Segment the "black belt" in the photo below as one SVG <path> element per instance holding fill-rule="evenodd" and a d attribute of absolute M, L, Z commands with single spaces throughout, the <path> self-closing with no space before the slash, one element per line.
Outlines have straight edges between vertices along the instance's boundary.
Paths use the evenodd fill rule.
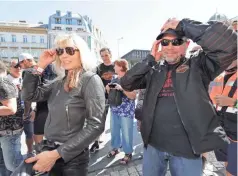
<path fill-rule="evenodd" d="M 38 153 L 39 153 L 43 151 L 47 151 L 56 149 L 60 146 L 64 144 L 64 143 L 54 141 L 48 140 L 43 140 L 41 143 L 37 144 L 36 143 L 35 149 L 37 152 Z M 84 153 L 88 151 L 90 149 L 86 148 L 79 154 L 79 155 Z"/>
<path fill-rule="evenodd" d="M 23 131 L 23 128 L 16 130 L 11 130 L 9 129 L 0 131 L 0 137 L 7 136 L 9 136 L 19 134 Z"/>

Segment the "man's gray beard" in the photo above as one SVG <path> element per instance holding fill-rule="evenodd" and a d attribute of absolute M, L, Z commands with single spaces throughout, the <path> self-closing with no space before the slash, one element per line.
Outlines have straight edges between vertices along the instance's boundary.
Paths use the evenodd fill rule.
<path fill-rule="evenodd" d="M 163 57 L 163 60 L 167 61 L 169 63 L 175 63 L 179 61 L 181 57 L 173 58 Z"/>

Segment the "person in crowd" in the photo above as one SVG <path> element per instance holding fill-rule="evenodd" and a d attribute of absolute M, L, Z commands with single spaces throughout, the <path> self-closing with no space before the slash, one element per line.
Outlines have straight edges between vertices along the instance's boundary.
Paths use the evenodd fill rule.
<path fill-rule="evenodd" d="M 18 96 L 18 92 L 17 88 L 12 81 L 7 78 L 7 69 L 3 62 L 0 61 L 0 175 L 5 176 L 10 176 L 11 172 L 14 171 L 17 166 L 23 161 L 23 157 L 21 154 L 21 136 L 23 129 L 23 125 L 22 114 L 23 112 L 21 106 L 21 102 Z M 10 72 L 14 73 L 12 67 Z"/>
<path fill-rule="evenodd" d="M 35 118 L 34 119 L 34 140 L 35 144 L 39 144 L 43 139 L 44 135 L 44 127 L 48 113 L 48 108 L 47 101 L 42 101 L 44 102 L 37 102 L 36 104 L 36 108 L 32 110 L 31 117 Z M 43 84 L 49 84 L 50 82 L 51 81 L 56 78 L 56 74 L 54 73 L 52 64 L 48 65 L 42 74 L 40 83 Z"/>
<path fill-rule="evenodd" d="M 11 60 L 10 64 L 9 73 L 7 76 L 10 81 L 16 86 L 17 86 L 18 89 L 21 89 L 22 77 L 21 78 L 22 74 L 20 67 L 16 67 L 17 63 L 17 61 L 15 60 Z"/>
<path fill-rule="evenodd" d="M 232 23 L 232 26 L 235 32 L 238 32 L 237 26 L 238 28 L 237 21 L 238 20 L 234 20 Z"/>
<path fill-rule="evenodd" d="M 107 156 L 109 158 L 113 157 L 119 153 L 119 148 L 122 146 L 124 153 L 125 151 L 125 156 L 119 161 L 123 164 L 126 164 L 131 160 L 133 151 L 133 125 L 135 110 L 135 104 L 136 92 L 134 91 L 129 92 L 124 90 L 121 86 L 120 84 L 120 80 L 125 74 L 128 70 L 128 62 L 124 59 L 119 59 L 114 62 L 114 66 L 115 72 L 118 75 L 117 78 L 112 79 L 111 83 L 106 86 L 106 89 L 109 94 L 111 90 L 112 89 L 116 89 L 120 91 L 122 91 L 122 101 L 121 105 L 116 106 L 112 105 L 110 105 L 111 111 L 111 141 L 112 151 L 109 152 Z"/>
<path fill-rule="evenodd" d="M 35 154 L 33 152 L 33 147 L 34 139 L 33 141 L 34 125 L 34 115 L 35 103 L 23 101 L 24 107 L 24 112 L 23 116 L 24 122 L 24 131 L 26 138 L 27 152 L 27 154 L 29 157 Z M 28 53 L 22 53 L 19 55 L 18 62 L 15 66 L 17 68 L 19 68 L 20 67 L 22 71 L 22 80 L 24 77 L 25 69 L 32 68 L 36 65 L 36 63 L 32 55 Z"/>
<path fill-rule="evenodd" d="M 96 73 L 99 75 L 102 80 L 105 87 L 106 87 L 107 84 L 110 83 L 112 78 L 114 74 L 114 66 L 112 60 L 112 56 L 111 52 L 109 48 L 103 48 L 100 50 L 100 54 L 103 61 L 104 62 L 99 65 L 98 65 L 96 69 Z M 91 153 L 95 153 L 95 151 L 99 150 L 99 148 L 100 138 L 98 138 L 91 147 L 90 150 Z M 107 116 L 109 107 L 108 100 L 108 95 L 106 91 L 105 96 L 106 99 L 105 114 L 103 115 Z"/>
<path fill-rule="evenodd" d="M 237 59 L 237 35 L 230 27 L 223 23 L 219 22 L 211 22 L 204 24 L 188 19 L 178 20 L 173 18 L 166 21 L 154 43 L 150 54 L 141 62 L 132 67 L 121 79 L 121 85 L 124 90 L 129 91 L 140 89 L 146 89 L 146 94 L 144 100 L 142 114 L 143 118 L 141 128 L 141 133 L 145 146 L 143 160 L 143 175 L 150 176 L 162 176 L 166 174 L 168 162 L 171 175 L 182 176 L 202 176 L 202 163 L 201 154 L 224 147 L 229 141 L 224 130 L 219 124 L 218 117 L 209 97 L 208 90 L 209 83 L 228 67 L 233 61 Z M 185 54 L 189 44 L 188 38 L 202 47 L 202 51 L 197 55 L 189 59 L 185 58 Z M 160 61 L 157 65 L 155 61 Z M 161 44 L 161 50 L 158 49 Z"/>
<path fill-rule="evenodd" d="M 225 71 L 214 80 L 213 85 L 211 89 L 210 96 L 220 116 L 220 121 L 228 136 L 230 141 L 228 147 L 215 151 L 215 154 L 218 161 L 227 162 L 226 164 L 227 176 L 235 176 L 238 174 L 237 169 L 237 141 L 238 143 L 237 136 L 237 113 L 238 109 L 237 98 L 237 60 L 235 60 Z"/>
<path fill-rule="evenodd" d="M 88 146 L 104 131 L 105 119 L 103 115 L 105 106 L 105 92 L 103 84 L 99 76 L 91 71 L 95 68 L 95 58 L 93 58 L 87 45 L 82 38 L 75 34 L 61 34 L 55 39 L 56 49 L 47 50 L 42 53 L 37 64 L 33 69 L 26 71 L 23 82 L 22 97 L 27 101 L 48 101 L 49 112 L 45 125 L 44 134 L 46 139 L 41 144 L 48 147 L 48 151 L 42 151 L 34 157 L 29 158 L 26 163 L 34 163 L 33 169 L 39 172 L 53 171 L 55 167 L 59 168 L 59 175 L 68 176 L 79 176 L 77 175 L 86 176 L 88 171 L 89 155 Z M 54 61 L 56 62 L 56 73 L 58 77 L 50 85 L 39 85 L 40 76 L 45 68 Z"/>
<path fill-rule="evenodd" d="M 237 118 L 237 64 L 237 60 L 234 60 L 230 66 L 213 81 L 210 85 L 210 89 L 209 93 L 214 105 L 220 116 L 220 122 L 227 134 L 230 140 L 230 144 L 226 147 L 222 149 L 216 150 L 215 153 L 217 160 L 220 161 L 226 162 L 226 168 L 227 172 L 226 175 L 229 176 L 233 175 L 237 175 Z M 235 26 L 234 23 L 238 21 L 233 21 L 232 25 L 235 32 L 237 32 L 237 23 Z"/>

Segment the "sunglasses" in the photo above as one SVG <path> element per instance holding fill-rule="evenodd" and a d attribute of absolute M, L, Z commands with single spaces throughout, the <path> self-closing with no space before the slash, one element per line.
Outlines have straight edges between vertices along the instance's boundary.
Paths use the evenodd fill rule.
<path fill-rule="evenodd" d="M 164 46 L 168 46 L 170 42 L 173 46 L 178 46 L 182 45 L 185 41 L 182 39 L 174 39 L 172 40 L 164 39 L 161 41 L 161 45 Z"/>
<path fill-rule="evenodd" d="M 23 61 L 18 62 L 15 66 L 11 66 L 14 68 L 21 68 L 20 64 L 21 65 L 22 62 L 23 64 Z"/>
<path fill-rule="evenodd" d="M 16 69 L 20 68 L 20 65 L 18 64 L 16 65 L 13 66 L 13 64 L 11 67 Z"/>
<path fill-rule="evenodd" d="M 78 51 L 80 50 L 72 47 L 67 47 L 65 48 L 57 48 L 56 50 L 56 54 L 59 56 L 63 54 L 64 52 L 65 51 L 68 55 L 72 55 L 71 56 L 75 54 L 76 51 Z"/>

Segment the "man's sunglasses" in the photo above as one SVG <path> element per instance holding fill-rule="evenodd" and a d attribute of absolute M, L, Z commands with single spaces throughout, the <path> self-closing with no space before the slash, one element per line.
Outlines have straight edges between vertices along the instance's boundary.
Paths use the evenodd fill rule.
<path fill-rule="evenodd" d="M 56 54 L 59 56 L 63 54 L 64 52 L 65 50 L 67 54 L 72 56 L 73 55 L 74 55 L 76 51 L 78 51 L 80 50 L 72 47 L 67 47 L 65 48 L 57 48 L 56 50 Z"/>
<path fill-rule="evenodd" d="M 168 46 L 170 42 L 173 46 L 178 46 L 182 45 L 185 41 L 182 39 L 174 39 L 172 40 L 164 39 L 161 41 L 161 45 L 164 46 Z"/>

